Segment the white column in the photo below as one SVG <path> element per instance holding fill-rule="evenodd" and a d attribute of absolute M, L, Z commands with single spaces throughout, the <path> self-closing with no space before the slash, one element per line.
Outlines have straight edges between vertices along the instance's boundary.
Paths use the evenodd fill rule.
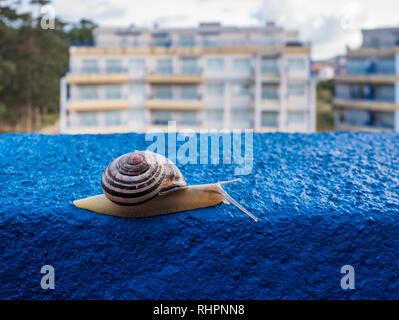
<path fill-rule="evenodd" d="M 230 79 L 225 81 L 224 92 L 224 128 L 229 129 L 231 128 L 231 98 L 232 94 L 231 83 Z"/>
<path fill-rule="evenodd" d="M 281 57 L 281 61 L 280 88 L 280 104 L 279 125 L 279 131 L 286 131 L 287 127 L 287 76 L 288 70 L 286 64 L 285 52 L 284 54 L 283 52 Z"/>
<path fill-rule="evenodd" d="M 255 132 L 259 132 L 261 129 L 261 108 L 262 98 L 261 94 L 262 90 L 262 86 L 261 75 L 262 77 L 261 68 L 261 56 L 259 52 L 257 52 L 255 58 L 255 91 L 254 93 L 255 97 L 254 114 L 254 128 Z"/>
<path fill-rule="evenodd" d="M 60 133 L 62 134 L 67 133 L 67 82 L 66 77 L 62 77 L 60 81 Z"/>

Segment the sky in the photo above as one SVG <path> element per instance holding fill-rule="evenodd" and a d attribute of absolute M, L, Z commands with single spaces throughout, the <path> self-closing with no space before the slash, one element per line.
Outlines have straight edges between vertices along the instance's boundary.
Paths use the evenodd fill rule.
<path fill-rule="evenodd" d="M 253 26 L 264 25 L 266 21 L 273 21 L 287 29 L 299 30 L 301 40 L 312 42 L 312 59 L 323 59 L 346 53 L 346 46 L 353 48 L 358 47 L 361 43 L 360 29 L 391 26 L 399 26 L 399 1 L 394 0 L 283 0 L 139 0 L 52 0 L 55 15 L 67 21 L 75 22 L 84 17 L 93 21 L 102 26 L 127 26 L 131 25 L 151 27 L 156 23 L 161 27 L 174 27 L 197 26 L 199 22 L 219 21 L 224 25 Z"/>

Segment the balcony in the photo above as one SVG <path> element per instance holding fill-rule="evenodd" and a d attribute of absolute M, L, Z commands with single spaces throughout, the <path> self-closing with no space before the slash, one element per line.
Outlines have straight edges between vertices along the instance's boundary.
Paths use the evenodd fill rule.
<path fill-rule="evenodd" d="M 261 98 L 261 106 L 269 109 L 272 108 L 279 108 L 280 106 L 280 97 L 278 91 L 278 86 L 274 85 L 265 85 L 262 87 Z"/>
<path fill-rule="evenodd" d="M 394 75 L 382 74 L 349 74 L 345 75 L 338 75 L 335 77 L 335 81 L 341 83 L 366 83 L 395 84 L 398 80 L 399 82 L 399 76 Z"/>
<path fill-rule="evenodd" d="M 150 98 L 146 100 L 146 108 L 150 110 L 201 110 L 203 107 L 203 102 L 199 95 L 196 99 L 194 98 L 190 99 L 186 98 L 175 98 L 173 99 L 168 97 L 150 96 Z"/>
<path fill-rule="evenodd" d="M 363 100 L 357 99 L 359 100 L 350 99 L 334 98 L 333 103 L 334 103 L 336 107 L 356 109 L 365 110 L 382 111 L 391 112 L 395 111 L 399 109 L 399 105 L 397 105 L 393 102 L 382 101 L 374 100 Z"/>
<path fill-rule="evenodd" d="M 125 133 L 133 131 L 126 125 L 121 125 L 119 126 L 105 126 L 85 127 L 79 127 L 73 128 L 75 127 L 69 128 L 67 129 L 67 133 L 70 134 L 100 134 L 121 133 Z"/>
<path fill-rule="evenodd" d="M 273 83 L 280 82 L 281 78 L 279 73 L 263 73 L 262 71 L 261 78 L 262 82 L 268 82 Z"/>
<path fill-rule="evenodd" d="M 276 59 L 270 60 L 272 59 L 268 59 L 266 60 L 262 60 L 261 65 L 261 70 L 262 78 L 275 78 L 279 79 L 280 75 L 280 73 Z"/>
<path fill-rule="evenodd" d="M 67 80 L 69 84 L 81 84 L 112 83 L 125 83 L 129 81 L 129 73 L 127 69 L 123 68 L 106 68 L 102 69 L 96 68 L 82 68 L 80 69 L 72 69 L 67 75 Z"/>
<path fill-rule="evenodd" d="M 279 109 L 280 107 L 280 100 L 278 99 L 262 99 L 261 101 L 261 105 L 263 108 L 270 109 Z"/>
<path fill-rule="evenodd" d="M 388 128 L 381 127 L 377 127 L 362 125 L 358 125 L 342 122 L 339 125 L 339 131 L 361 132 L 380 132 L 388 130 L 386 129 Z"/>
<path fill-rule="evenodd" d="M 359 74 L 367 75 L 371 74 L 388 75 L 396 75 L 396 65 L 394 56 L 390 57 L 375 57 L 371 56 L 371 57 L 360 58 L 356 58 L 350 57 L 346 65 L 347 73 L 352 75 L 356 74 L 361 75 Z"/>
<path fill-rule="evenodd" d="M 94 99 L 90 100 L 69 100 L 67 107 L 69 111 L 90 111 L 111 110 L 123 110 L 127 109 L 129 104 L 127 99 L 106 99 L 108 100 L 100 99 Z"/>
<path fill-rule="evenodd" d="M 159 68 L 147 74 L 146 78 L 147 82 L 152 83 L 200 83 L 202 80 L 202 69 L 197 67 L 182 67 L 178 72 L 174 72 L 173 68 Z"/>

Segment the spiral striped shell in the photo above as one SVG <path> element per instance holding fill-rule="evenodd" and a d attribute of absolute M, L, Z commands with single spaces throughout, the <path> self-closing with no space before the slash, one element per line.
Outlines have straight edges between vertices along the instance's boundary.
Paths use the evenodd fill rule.
<path fill-rule="evenodd" d="M 148 151 L 137 151 L 125 154 L 120 156 L 111 162 L 104 171 L 102 177 L 102 189 L 106 197 L 113 202 L 122 205 L 137 205 L 150 200 L 159 194 L 165 193 L 187 185 L 183 176 L 178 168 L 168 159 L 158 154 Z"/>

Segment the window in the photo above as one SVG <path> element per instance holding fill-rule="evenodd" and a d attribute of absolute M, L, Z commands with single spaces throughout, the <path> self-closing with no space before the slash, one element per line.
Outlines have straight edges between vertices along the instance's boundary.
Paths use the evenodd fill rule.
<path fill-rule="evenodd" d="M 121 36 L 121 42 L 120 40 L 121 47 L 127 47 L 128 43 L 127 37 L 123 36 L 122 38 Z"/>
<path fill-rule="evenodd" d="M 343 119 L 344 117 L 344 122 L 350 124 L 355 125 L 366 126 L 370 125 L 371 118 L 371 114 L 369 111 L 365 110 L 358 110 L 346 109 L 345 111 L 344 109 L 344 114 Z"/>
<path fill-rule="evenodd" d="M 224 92 L 224 84 L 222 83 L 217 83 L 213 84 L 208 84 L 206 87 L 207 94 L 208 94 L 211 96 L 223 96 Z"/>
<path fill-rule="evenodd" d="M 304 58 L 289 58 L 288 61 L 288 65 L 290 70 L 304 70 L 306 67 L 306 63 Z"/>
<path fill-rule="evenodd" d="M 169 74 L 173 72 L 172 60 L 170 59 L 162 59 L 157 61 L 157 72 L 163 74 Z"/>
<path fill-rule="evenodd" d="M 82 68 L 81 72 L 84 73 L 98 73 L 99 71 L 97 61 L 98 60 L 92 59 L 88 60 L 83 60 L 82 63 Z"/>
<path fill-rule="evenodd" d="M 155 92 L 155 98 L 160 99 L 172 99 L 173 95 L 172 90 L 172 86 L 170 85 L 156 85 L 154 86 Z"/>
<path fill-rule="evenodd" d="M 275 45 L 275 41 L 273 36 L 271 35 L 264 35 L 262 39 L 262 45 L 267 46 L 273 46 Z"/>
<path fill-rule="evenodd" d="M 386 101 L 393 102 L 395 101 L 395 97 L 394 86 L 392 85 L 378 85 L 380 86 L 375 86 L 375 100 Z"/>
<path fill-rule="evenodd" d="M 105 125 L 108 126 L 116 126 L 121 125 L 121 111 L 106 111 L 105 114 Z"/>
<path fill-rule="evenodd" d="M 133 71 L 144 71 L 145 69 L 145 60 L 141 58 L 137 59 L 133 59 L 129 60 L 129 69 Z"/>
<path fill-rule="evenodd" d="M 288 85 L 288 94 L 291 96 L 303 96 L 305 93 L 305 86 L 301 84 L 292 84 Z"/>
<path fill-rule="evenodd" d="M 278 69 L 277 60 L 276 58 L 263 58 L 261 62 L 261 69 L 262 73 L 278 73 Z"/>
<path fill-rule="evenodd" d="M 249 70 L 250 68 L 250 59 L 246 58 L 238 58 L 233 60 L 233 68 L 236 70 Z"/>
<path fill-rule="evenodd" d="M 140 45 L 140 43 L 139 36 L 134 36 L 132 39 L 132 46 L 135 47 L 139 47 Z"/>
<path fill-rule="evenodd" d="M 222 71 L 224 68 L 224 60 L 221 58 L 211 58 L 207 60 L 207 66 L 210 70 L 217 71 Z"/>
<path fill-rule="evenodd" d="M 347 60 L 347 70 L 348 74 L 365 74 L 369 65 L 369 63 L 367 60 L 363 59 L 352 58 Z"/>
<path fill-rule="evenodd" d="M 370 38 L 370 46 L 375 48 L 379 48 L 380 43 L 380 39 L 377 37 L 374 37 Z"/>
<path fill-rule="evenodd" d="M 182 47 L 194 47 L 195 45 L 195 40 L 194 36 L 188 35 L 181 35 L 179 41 L 179 45 Z"/>
<path fill-rule="evenodd" d="M 217 47 L 218 45 L 218 35 L 203 35 L 203 46 L 206 47 Z"/>
<path fill-rule="evenodd" d="M 97 112 L 87 111 L 81 111 L 83 112 L 79 112 L 79 122 L 80 126 L 85 127 L 97 126 Z"/>
<path fill-rule="evenodd" d="M 161 34 L 153 35 L 153 46 L 162 47 L 170 47 L 172 43 L 171 39 L 169 38 L 168 34 L 164 33 Z"/>
<path fill-rule="evenodd" d="M 153 124 L 167 125 L 169 120 L 170 122 L 172 119 L 172 115 L 171 111 L 165 111 L 157 110 L 159 111 L 154 111 L 152 115 L 153 121 L 152 119 Z"/>
<path fill-rule="evenodd" d="M 84 85 L 80 87 L 80 96 L 82 100 L 85 100 L 98 99 L 97 86 L 93 85 Z"/>
<path fill-rule="evenodd" d="M 262 113 L 262 118 L 261 120 L 262 126 L 271 127 L 275 127 L 277 126 L 277 122 L 278 112 L 264 111 Z"/>
<path fill-rule="evenodd" d="M 181 111 L 180 118 L 181 119 L 180 122 L 182 125 L 194 125 L 198 124 L 197 117 L 197 112 L 195 111 Z"/>
<path fill-rule="evenodd" d="M 108 99 L 121 99 L 122 97 L 122 90 L 121 85 L 115 84 L 108 84 L 110 85 L 105 85 L 105 98 Z"/>
<path fill-rule="evenodd" d="M 106 72 L 109 73 L 121 73 L 122 71 L 122 67 L 121 60 L 117 59 L 108 59 L 110 60 L 106 60 Z"/>
<path fill-rule="evenodd" d="M 304 122 L 304 116 L 305 118 L 304 112 L 291 111 L 287 113 L 288 122 L 291 123 L 300 123 Z"/>
<path fill-rule="evenodd" d="M 224 113 L 223 110 L 210 110 L 206 111 L 206 117 L 207 121 L 216 122 L 218 122 L 223 121 L 223 117 Z"/>
<path fill-rule="evenodd" d="M 131 83 L 130 86 L 130 93 L 135 96 L 144 96 L 145 94 L 145 84 L 143 83 Z"/>
<path fill-rule="evenodd" d="M 187 57 L 181 59 L 181 72 L 185 74 L 195 74 L 199 73 L 199 69 L 197 65 L 197 58 L 187 58 Z"/>
<path fill-rule="evenodd" d="M 394 118 L 392 113 L 388 112 L 381 112 L 373 111 L 375 112 L 371 112 L 371 124 L 377 127 L 393 129 L 394 127 Z"/>
<path fill-rule="evenodd" d="M 395 74 L 396 70 L 395 65 L 395 60 L 391 58 L 387 59 L 380 59 L 377 63 L 377 73 L 384 74 Z"/>
<path fill-rule="evenodd" d="M 237 96 L 246 96 L 250 95 L 250 84 L 245 82 L 243 83 L 237 83 L 233 84 L 232 89 L 234 95 Z"/>
<path fill-rule="evenodd" d="M 145 111 L 143 110 L 130 110 L 129 113 L 129 117 L 132 121 L 137 122 L 144 122 L 145 118 Z"/>
<path fill-rule="evenodd" d="M 197 85 L 182 85 L 181 88 L 181 99 L 198 99 Z"/>
<path fill-rule="evenodd" d="M 234 122 L 249 122 L 250 120 L 250 116 L 251 114 L 249 110 L 233 110 L 232 113 L 232 118 Z"/>
<path fill-rule="evenodd" d="M 262 87 L 262 99 L 268 100 L 274 100 L 278 99 L 278 85 L 272 84 L 263 84 Z"/>

